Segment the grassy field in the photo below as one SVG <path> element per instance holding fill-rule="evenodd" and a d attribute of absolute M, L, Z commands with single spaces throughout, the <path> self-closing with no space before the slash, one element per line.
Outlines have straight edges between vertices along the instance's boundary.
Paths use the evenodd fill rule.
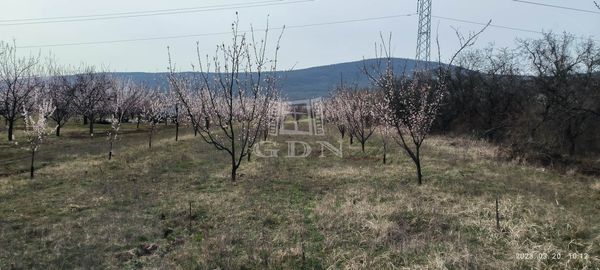
<path fill-rule="evenodd" d="M 481 142 L 460 138 L 433 137 L 427 141 L 424 153 L 424 185 L 417 187 L 411 162 L 397 148 L 393 149 L 387 165 L 382 165 L 380 141 L 375 137 L 367 144 L 367 153 L 361 153 L 359 144 L 344 143 L 344 157 L 319 158 L 320 150 L 315 144 L 309 158 L 284 158 L 286 137 L 270 138 L 282 142 L 279 158 L 255 159 L 242 165 L 237 184 L 229 182 L 229 157 L 197 139 L 186 127 L 178 143 L 174 139 L 174 128 L 161 126 L 149 150 L 145 128 L 126 127 L 116 146 L 114 160 L 107 161 L 108 145 L 104 132 L 108 126 L 96 125 L 98 133 L 91 139 L 84 126 L 73 124 L 64 129 L 62 138 L 51 137 L 38 153 L 36 178 L 30 181 L 28 173 L 29 155 L 21 146 L 7 143 L 4 132 L 0 133 L 0 269 L 132 269 L 143 268 L 166 269 L 402 269 L 597 269 L 600 265 L 600 180 L 574 173 L 567 175 L 496 159 L 496 147 Z M 500 230 L 495 227 L 495 200 L 499 196 Z M 332 129 L 324 139 L 335 144 L 337 134 Z M 293 137 L 311 143 L 317 139 Z"/>

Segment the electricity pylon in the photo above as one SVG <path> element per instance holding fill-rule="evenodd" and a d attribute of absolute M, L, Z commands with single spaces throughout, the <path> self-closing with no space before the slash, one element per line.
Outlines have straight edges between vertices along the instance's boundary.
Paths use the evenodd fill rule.
<path fill-rule="evenodd" d="M 417 11 L 419 16 L 418 31 L 417 41 L 416 58 L 417 61 L 430 61 L 431 41 L 431 16 L 432 0 L 417 0 Z"/>

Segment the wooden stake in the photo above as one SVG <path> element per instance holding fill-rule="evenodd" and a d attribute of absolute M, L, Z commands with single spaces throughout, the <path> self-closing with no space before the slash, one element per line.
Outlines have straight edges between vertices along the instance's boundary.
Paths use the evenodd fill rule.
<path fill-rule="evenodd" d="M 192 203 L 193 202 L 189 201 L 189 229 L 190 233 L 192 229 Z"/>
<path fill-rule="evenodd" d="M 500 195 L 496 194 L 496 226 L 497 230 L 500 230 L 500 223 L 499 206 L 499 196 Z"/>

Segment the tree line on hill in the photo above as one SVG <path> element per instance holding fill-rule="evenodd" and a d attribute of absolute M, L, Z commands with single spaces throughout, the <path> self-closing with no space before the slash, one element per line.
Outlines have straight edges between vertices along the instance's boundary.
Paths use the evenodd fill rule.
<path fill-rule="evenodd" d="M 480 50 L 473 50 L 462 55 L 457 63 L 457 67 L 448 81 L 448 94 L 435 125 L 436 131 L 468 134 L 504 145 L 509 157 L 541 162 L 549 164 L 572 158 L 583 157 L 597 157 L 600 152 L 600 64 L 600 49 L 594 39 L 582 40 L 566 33 L 561 34 L 545 33 L 540 39 L 517 40 L 517 48 L 513 50 L 489 48 Z"/>
<path fill-rule="evenodd" d="M 437 67 L 438 71 L 427 71 L 435 76 L 425 77 L 422 72 L 381 83 L 376 76 L 372 88 L 360 88 L 352 85 L 342 86 L 332 91 L 329 106 L 329 120 L 336 124 L 342 138 L 349 135 L 351 143 L 356 139 L 363 146 L 373 133 L 379 131 L 383 139 L 384 163 L 389 129 L 401 128 L 419 144 L 422 137 L 414 134 L 425 134 L 430 130 L 418 131 L 414 127 L 429 127 L 419 121 L 431 122 L 432 133 L 465 135 L 490 141 L 502 145 L 502 154 L 508 158 L 550 165 L 576 161 L 582 159 L 593 160 L 600 152 L 600 50 L 594 39 L 582 40 L 566 33 L 560 34 L 546 33 L 539 39 L 518 40 L 516 49 L 488 47 L 484 49 L 466 50 L 456 55 L 456 61 L 445 67 Z M 426 96 L 415 89 L 421 88 L 436 94 Z M 403 140 L 397 131 L 392 138 L 404 145 Z M 418 154 L 417 149 L 406 153 L 411 157 Z M 583 168 L 592 173 L 594 168 Z M 426 117 L 433 114 L 434 120 Z M 400 118 L 403 123 L 396 125 Z"/>

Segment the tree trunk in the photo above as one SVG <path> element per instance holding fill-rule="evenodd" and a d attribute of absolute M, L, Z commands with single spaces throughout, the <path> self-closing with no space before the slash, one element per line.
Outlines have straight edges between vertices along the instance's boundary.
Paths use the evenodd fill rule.
<path fill-rule="evenodd" d="M 197 134 L 197 130 L 199 130 L 195 127 L 197 126 L 194 126 L 194 135 L 196 138 Z"/>
<path fill-rule="evenodd" d="M 93 119 L 89 119 L 89 132 L 90 136 L 93 136 L 94 130 L 94 123 Z"/>
<path fill-rule="evenodd" d="M 576 145 L 574 140 L 569 140 L 569 156 L 571 156 L 571 157 L 575 155 L 576 151 Z"/>
<path fill-rule="evenodd" d="M 13 139 L 13 132 L 14 124 L 14 120 L 8 120 L 8 141 L 12 141 Z"/>
<path fill-rule="evenodd" d="M 569 156 L 571 156 L 575 155 L 576 149 L 576 137 L 573 132 L 571 124 L 569 122 L 569 125 L 567 129 L 566 130 L 565 134 L 567 138 L 567 140 L 569 144 L 569 148 L 568 150 Z"/>
<path fill-rule="evenodd" d="M 108 160 L 111 160 L 113 151 L 113 142 L 112 137 L 110 141 L 110 146 Z"/>
<path fill-rule="evenodd" d="M 56 132 L 56 136 L 59 137 L 60 137 L 60 133 L 61 125 L 59 125 L 61 124 L 57 125 Z"/>
<path fill-rule="evenodd" d="M 353 142 L 353 137 L 354 137 L 351 133 L 350 136 L 350 143 L 352 146 Z"/>
<path fill-rule="evenodd" d="M 250 162 L 251 160 L 251 152 L 252 151 L 248 150 L 247 161 Z"/>
<path fill-rule="evenodd" d="M 87 125 L 88 123 L 88 119 L 85 115 L 83 118 L 83 125 Z"/>
<path fill-rule="evenodd" d="M 152 148 L 152 139 L 153 129 L 151 126 L 151 130 L 149 132 L 149 148 Z"/>
<path fill-rule="evenodd" d="M 418 185 L 422 185 L 422 173 L 421 168 L 420 159 L 418 156 L 417 159 L 415 162 L 416 167 L 417 171 L 417 175 Z"/>
<path fill-rule="evenodd" d="M 500 222 L 499 205 L 499 196 L 500 195 L 496 194 L 496 225 L 497 230 L 500 230 Z"/>
<path fill-rule="evenodd" d="M 365 153 L 365 142 L 361 141 L 361 148 L 363 153 Z"/>
<path fill-rule="evenodd" d="M 384 144 L 383 149 L 383 162 L 384 166 L 386 164 L 386 160 L 387 148 L 386 144 Z"/>
<path fill-rule="evenodd" d="M 235 165 L 232 166 L 231 175 L 231 181 L 235 183 L 236 181 L 236 173 L 237 169 Z M 236 157 L 232 157 L 233 161 L 235 158 Z M 235 162 L 234 160 L 233 162 Z"/>
<path fill-rule="evenodd" d="M 179 108 L 177 103 L 175 107 L 176 116 L 175 116 L 176 134 L 175 141 L 178 141 L 179 125 Z"/>
<path fill-rule="evenodd" d="M 137 122 L 136 129 L 139 129 L 140 124 L 141 120 L 141 118 L 138 114 L 137 118 Z"/>
<path fill-rule="evenodd" d="M 32 150 L 31 160 L 30 171 L 30 178 L 33 179 L 34 177 L 34 164 L 35 150 Z"/>

